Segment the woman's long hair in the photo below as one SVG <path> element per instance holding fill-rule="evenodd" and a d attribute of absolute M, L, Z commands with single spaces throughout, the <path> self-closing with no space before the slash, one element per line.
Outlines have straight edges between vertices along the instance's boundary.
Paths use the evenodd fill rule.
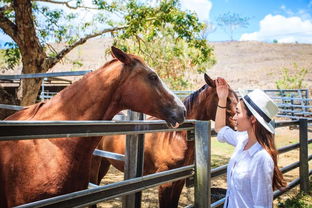
<path fill-rule="evenodd" d="M 273 190 L 280 189 L 284 187 L 286 187 L 287 184 L 284 178 L 282 173 L 278 167 L 277 162 L 277 158 L 278 152 L 276 149 L 273 134 L 266 129 L 266 128 L 261 125 L 257 119 L 254 128 L 256 137 L 259 144 L 269 153 L 273 160 L 274 164 L 273 182 L 272 185 Z M 253 115 L 250 110 L 246 107 L 245 102 L 244 104 L 245 108 L 247 111 L 247 115 L 249 118 L 252 114 Z"/>

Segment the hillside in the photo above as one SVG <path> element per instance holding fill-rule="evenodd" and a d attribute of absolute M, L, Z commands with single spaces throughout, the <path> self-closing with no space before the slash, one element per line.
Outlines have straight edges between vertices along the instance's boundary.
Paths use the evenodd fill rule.
<path fill-rule="evenodd" d="M 238 88 L 276 88 L 275 81 L 281 79 L 282 75 L 282 69 L 286 67 L 290 69 L 294 72 L 294 64 L 297 64 L 299 69 L 304 68 L 308 69 L 308 73 L 304 81 L 304 85 L 312 89 L 312 44 L 272 44 L 260 42 L 218 42 L 212 44 L 214 47 L 217 60 L 217 64 L 206 72 L 213 76 L 213 77 L 218 76 L 224 77 L 235 89 Z"/>
<path fill-rule="evenodd" d="M 294 71 L 293 65 L 297 63 L 299 70 L 303 67 L 309 70 L 304 81 L 304 85 L 312 90 L 312 44 L 274 44 L 259 42 L 214 42 L 210 43 L 214 48 L 217 62 L 212 68 L 207 69 L 207 73 L 213 78 L 218 76 L 223 77 L 227 80 L 234 89 L 241 88 L 250 88 L 248 89 L 258 88 L 267 89 L 272 88 L 276 88 L 275 81 L 282 78 L 282 69 L 286 67 Z M 112 43 L 111 39 L 94 39 L 89 41 L 85 44 L 77 48 L 69 54 L 67 58 L 53 68 L 50 72 L 77 70 L 93 70 L 98 68 L 111 58 L 109 54 L 105 53 Z M 202 75 L 196 74 L 192 74 L 188 79 L 194 81 L 194 90 L 202 85 L 203 81 Z M 5 74 L 15 74 L 18 70 L 14 71 L 6 71 Z M 75 60 L 78 64 L 72 65 Z M 55 49 L 59 48 L 56 44 Z"/>

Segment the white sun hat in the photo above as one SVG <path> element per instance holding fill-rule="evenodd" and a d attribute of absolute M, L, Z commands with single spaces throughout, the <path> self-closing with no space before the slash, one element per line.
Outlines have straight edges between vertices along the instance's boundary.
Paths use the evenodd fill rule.
<path fill-rule="evenodd" d="M 244 103 L 251 112 L 260 123 L 270 132 L 274 134 L 275 130 L 272 124 L 272 120 L 274 116 L 278 113 L 278 107 L 273 101 L 264 91 L 257 89 L 256 89 L 251 92 L 247 94 L 246 91 L 240 90 L 239 91 L 240 94 L 244 102 Z"/>

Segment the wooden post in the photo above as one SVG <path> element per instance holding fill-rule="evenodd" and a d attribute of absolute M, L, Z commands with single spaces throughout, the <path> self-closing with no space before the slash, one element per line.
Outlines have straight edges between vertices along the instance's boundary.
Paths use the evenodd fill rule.
<path fill-rule="evenodd" d="M 309 185 L 309 173 L 308 154 L 308 124 L 307 119 L 300 119 L 299 121 L 299 125 L 300 147 L 300 155 L 299 159 L 300 163 L 299 171 L 300 179 L 300 190 L 306 193 L 308 193 Z"/>
<path fill-rule="evenodd" d="M 196 121 L 195 124 L 195 163 L 195 176 L 194 180 L 195 184 L 195 194 L 194 192 L 195 198 L 195 207 L 202 208 L 206 208 L 210 207 L 211 201 L 211 143 L 211 131 L 210 122 L 206 121 Z"/>
<path fill-rule="evenodd" d="M 126 152 L 124 172 L 124 180 L 128 179 L 142 176 L 143 175 L 144 153 L 144 134 L 140 134 L 138 135 L 127 135 L 126 138 Z M 141 206 L 141 192 L 136 192 L 138 193 L 128 195 L 124 197 L 123 198 L 123 208 L 140 208 Z M 143 114 L 131 111 L 130 114 L 130 120 L 142 120 L 143 118 Z"/>

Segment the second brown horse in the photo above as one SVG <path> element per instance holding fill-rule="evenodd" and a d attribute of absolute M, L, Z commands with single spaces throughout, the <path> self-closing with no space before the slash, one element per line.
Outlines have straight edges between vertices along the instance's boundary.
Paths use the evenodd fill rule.
<path fill-rule="evenodd" d="M 178 131 L 176 132 L 163 132 L 146 134 L 144 144 L 144 175 L 150 174 L 180 167 L 192 164 L 194 160 L 194 141 L 186 141 L 186 131 Z M 215 80 L 212 80 L 209 76 L 205 74 L 205 78 L 206 84 L 198 90 L 187 97 L 184 101 L 187 111 L 186 119 L 207 120 L 214 120 L 216 112 L 218 100 L 215 84 Z M 174 208 L 178 206 L 179 199 L 185 180 L 178 181 L 164 184 L 159 187 L 159 208 Z M 106 174 L 111 164 L 119 170 L 124 171 L 124 162 L 94 156 L 92 161 L 91 180 L 92 183 L 99 184 L 101 180 Z M 103 150 L 123 154 L 125 153 L 125 135 L 117 135 L 115 136 L 104 136 L 97 148 Z M 237 96 L 233 90 L 230 90 L 227 105 L 227 125 L 233 127 L 234 125 L 232 118 L 235 114 L 235 110 L 238 100 Z M 154 116 L 149 119 L 156 119 Z"/>

